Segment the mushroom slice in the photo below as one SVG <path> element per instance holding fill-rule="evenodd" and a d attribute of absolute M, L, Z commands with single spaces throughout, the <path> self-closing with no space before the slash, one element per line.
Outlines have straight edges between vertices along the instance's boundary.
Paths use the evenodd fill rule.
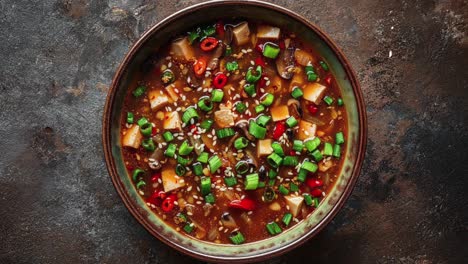
<path fill-rule="evenodd" d="M 282 78 L 286 79 L 290 79 L 293 77 L 294 73 L 294 68 L 295 64 L 294 57 L 294 48 L 290 47 L 281 52 L 276 60 L 276 66 L 278 73 Z"/>

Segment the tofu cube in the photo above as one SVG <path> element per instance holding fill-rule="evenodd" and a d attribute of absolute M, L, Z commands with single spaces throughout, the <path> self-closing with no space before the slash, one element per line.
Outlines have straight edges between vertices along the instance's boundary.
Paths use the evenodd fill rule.
<path fill-rule="evenodd" d="M 148 97 L 150 102 L 150 106 L 152 110 L 158 110 L 169 102 L 169 98 L 165 93 L 160 90 L 152 90 L 148 93 Z"/>
<path fill-rule="evenodd" d="M 167 167 L 162 170 L 161 175 L 163 186 L 165 192 L 169 192 L 176 189 L 183 187 L 185 184 L 185 182 L 182 177 L 180 177 L 175 173 L 175 169 L 172 167 Z"/>
<path fill-rule="evenodd" d="M 272 142 L 272 139 L 265 139 L 263 140 L 258 140 L 257 147 L 257 157 L 264 156 L 271 154 L 273 151 L 273 150 L 271 146 Z"/>
<path fill-rule="evenodd" d="M 164 116 L 163 127 L 164 129 L 171 130 L 181 130 L 181 120 L 179 114 L 176 112 L 166 112 Z"/>
<path fill-rule="evenodd" d="M 244 22 L 234 28 L 233 31 L 234 43 L 239 46 L 243 45 L 249 42 L 250 38 L 250 32 L 249 27 L 247 22 Z"/>
<path fill-rule="evenodd" d="M 272 107 L 270 110 L 272 118 L 272 120 L 276 122 L 277 121 L 284 120 L 290 117 L 289 110 L 287 105 L 279 105 L 281 106 Z"/>
<path fill-rule="evenodd" d="M 235 126 L 234 125 L 235 123 L 234 119 L 234 115 L 232 111 L 228 109 L 222 109 L 224 110 L 219 110 L 214 113 L 214 117 L 216 124 L 222 128 Z"/>
<path fill-rule="evenodd" d="M 141 143 L 142 137 L 142 133 L 141 135 L 139 127 L 138 125 L 134 125 L 128 129 L 123 137 L 122 141 L 122 145 L 126 147 L 131 147 L 137 149 L 138 149 Z"/>
<path fill-rule="evenodd" d="M 278 40 L 280 36 L 280 28 L 264 25 L 260 25 L 257 29 L 257 38 L 262 39 L 267 39 Z"/>
<path fill-rule="evenodd" d="M 324 95 L 326 88 L 327 87 L 318 83 L 308 83 L 303 89 L 303 94 L 304 92 L 303 98 L 318 105 L 320 104 Z"/>
<path fill-rule="evenodd" d="M 195 58 L 195 53 L 192 46 L 190 44 L 187 37 L 185 37 L 172 42 L 170 49 L 170 51 L 177 59 L 191 60 Z"/>
<path fill-rule="evenodd" d="M 314 137 L 316 132 L 317 126 L 316 124 L 304 120 L 300 120 L 299 123 L 299 127 L 297 131 L 297 138 L 301 140 L 306 140 L 306 139 Z"/>
<path fill-rule="evenodd" d="M 289 195 L 284 197 L 286 201 L 286 203 L 289 207 L 289 209 L 294 218 L 295 217 L 300 213 L 303 203 L 304 199 L 302 196 L 293 196 Z"/>

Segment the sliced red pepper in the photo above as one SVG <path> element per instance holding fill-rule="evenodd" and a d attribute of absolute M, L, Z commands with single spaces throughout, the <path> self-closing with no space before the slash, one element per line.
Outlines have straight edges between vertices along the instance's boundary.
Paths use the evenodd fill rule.
<path fill-rule="evenodd" d="M 312 114 L 316 114 L 318 111 L 318 107 L 314 104 L 310 104 L 308 107 L 308 111 Z"/>
<path fill-rule="evenodd" d="M 248 211 L 251 211 L 255 209 L 255 203 L 253 200 L 246 198 L 245 198 L 241 200 L 234 200 L 229 203 L 229 207 Z"/>
<path fill-rule="evenodd" d="M 158 128 L 154 126 L 152 127 L 152 131 L 151 135 L 154 136 L 157 134 L 158 130 Z"/>
<path fill-rule="evenodd" d="M 217 22 L 215 26 L 217 34 L 222 38 L 224 37 L 225 31 L 224 25 L 222 21 L 218 21 L 220 22 Z"/>
<path fill-rule="evenodd" d="M 156 173 L 154 174 L 153 174 L 151 178 L 151 182 L 157 182 L 161 177 L 161 173 Z"/>
<path fill-rule="evenodd" d="M 280 121 L 276 123 L 273 132 L 273 137 L 275 140 L 279 140 L 279 138 L 283 135 L 286 130 L 286 125 L 284 121 Z"/>
<path fill-rule="evenodd" d="M 324 186 L 323 185 L 323 181 L 322 180 L 310 178 L 310 179 L 307 180 L 306 183 L 310 188 L 314 189 L 320 187 Z M 320 192 L 321 194 L 321 191 Z"/>
<path fill-rule="evenodd" d="M 266 75 L 262 75 L 257 84 L 257 87 L 260 88 L 265 88 L 266 86 L 266 81 L 265 79 Z M 262 94 L 259 94 L 260 98 Z"/>
<path fill-rule="evenodd" d="M 315 189 L 311 191 L 311 195 L 315 197 L 322 197 L 322 190 L 320 189 Z"/>
<path fill-rule="evenodd" d="M 258 52 L 263 53 L 263 49 L 264 43 L 257 43 L 257 46 L 256 44 L 255 48 Z"/>
<path fill-rule="evenodd" d="M 213 85 L 215 88 L 222 89 L 227 83 L 227 77 L 224 73 L 220 72 L 216 74 L 213 81 Z"/>
<path fill-rule="evenodd" d="M 218 44 L 218 40 L 216 38 L 212 37 L 206 37 L 200 44 L 200 48 L 204 51 L 210 51 L 216 48 Z"/>
<path fill-rule="evenodd" d="M 326 77 L 325 80 L 326 84 L 331 85 L 331 76 L 330 75 Z"/>
<path fill-rule="evenodd" d="M 174 198 L 173 200 L 172 196 L 168 196 L 170 197 L 165 198 L 162 203 L 161 205 L 161 209 L 165 212 L 167 212 L 171 211 L 174 207 Z"/>
<path fill-rule="evenodd" d="M 290 152 L 290 156 L 295 156 L 296 155 L 296 151 L 292 150 Z"/>
<path fill-rule="evenodd" d="M 285 48 L 285 44 L 284 40 L 279 41 L 279 44 L 278 45 L 281 50 L 284 50 Z"/>
<path fill-rule="evenodd" d="M 196 75 L 199 76 L 203 75 L 206 69 L 206 63 L 207 65 L 206 59 L 202 57 L 202 58 L 197 59 L 193 65 L 193 69 Z"/>
<path fill-rule="evenodd" d="M 266 66 L 265 61 L 261 58 L 263 57 L 257 57 L 254 62 L 255 62 L 255 65 L 259 65 L 263 67 L 264 67 Z"/>

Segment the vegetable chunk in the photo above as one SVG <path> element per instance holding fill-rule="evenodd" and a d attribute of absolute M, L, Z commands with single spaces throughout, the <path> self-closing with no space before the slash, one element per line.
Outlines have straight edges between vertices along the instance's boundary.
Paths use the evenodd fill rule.
<path fill-rule="evenodd" d="M 148 97 L 150 102 L 150 106 L 152 110 L 158 110 L 169 102 L 169 98 L 166 94 L 159 90 L 153 90 L 148 93 Z"/>
<path fill-rule="evenodd" d="M 317 105 L 319 105 L 323 98 L 326 88 L 327 87 L 318 83 L 309 83 L 304 87 L 303 91 L 304 93 L 303 98 Z"/>
<path fill-rule="evenodd" d="M 176 189 L 183 187 L 185 183 L 181 177 L 177 176 L 174 169 L 170 167 L 166 167 L 166 168 L 162 170 L 161 175 L 162 180 L 164 189 L 165 192 L 169 192 Z"/>
<path fill-rule="evenodd" d="M 164 116 L 164 119 L 163 128 L 166 129 L 170 130 L 175 129 L 180 131 L 181 129 L 181 120 L 179 114 L 176 112 L 166 112 Z"/>
<path fill-rule="evenodd" d="M 244 22 L 240 24 L 233 29 L 233 35 L 235 44 L 240 46 L 248 43 L 250 39 L 250 30 L 247 22 Z"/>
<path fill-rule="evenodd" d="M 127 133 L 123 136 L 122 145 L 127 147 L 131 147 L 137 149 L 138 149 L 141 143 L 142 138 L 142 134 L 140 132 L 139 126 L 137 125 L 133 125 L 125 132 Z"/>
<path fill-rule="evenodd" d="M 227 109 L 222 109 L 224 110 L 219 110 L 214 113 L 214 117 L 215 121 L 221 128 L 230 127 L 234 126 L 235 122 L 234 121 L 234 115 L 232 111 Z"/>
<path fill-rule="evenodd" d="M 317 125 L 304 120 L 301 120 L 299 123 L 299 128 L 297 132 L 297 135 L 298 139 L 303 140 L 314 137 L 316 132 L 317 126 Z"/>
<path fill-rule="evenodd" d="M 290 116 L 289 114 L 289 110 L 287 105 L 282 105 L 280 106 L 272 107 L 270 111 L 271 111 L 272 120 L 276 122 L 277 121 L 283 120 L 288 118 Z"/>
<path fill-rule="evenodd" d="M 304 199 L 302 196 L 293 196 L 289 195 L 284 197 L 291 213 L 294 217 L 296 217 L 300 211 L 302 207 Z"/>

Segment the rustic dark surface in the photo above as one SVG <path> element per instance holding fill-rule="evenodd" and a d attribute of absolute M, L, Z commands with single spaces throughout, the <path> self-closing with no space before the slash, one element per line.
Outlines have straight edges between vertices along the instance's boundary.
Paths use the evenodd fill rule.
<path fill-rule="evenodd" d="M 16 1 L 0 0 L 0 263 L 192 263 L 196 261 L 173 250 L 150 235 L 131 216 L 116 193 L 105 168 L 101 143 L 101 117 L 106 93 L 114 72 L 131 44 L 149 27 L 175 11 L 200 1 L 150 1 L 26 0 Z M 268 263 L 442 263 L 466 263 L 468 259 L 467 246 L 468 110 L 468 2 L 459 0 L 424 1 L 420 0 L 405 1 L 365 0 L 289 1 L 274 1 L 301 14 L 326 31 L 346 53 L 358 75 L 367 105 L 369 128 L 368 150 L 361 176 L 351 197 L 334 221 L 314 239 L 297 249 Z"/>

